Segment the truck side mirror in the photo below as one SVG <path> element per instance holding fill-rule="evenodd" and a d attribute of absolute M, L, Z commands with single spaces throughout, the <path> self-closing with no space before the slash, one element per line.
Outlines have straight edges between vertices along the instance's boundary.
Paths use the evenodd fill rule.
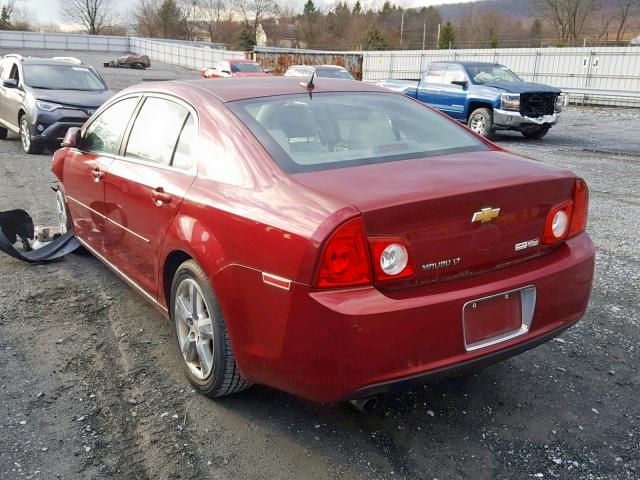
<path fill-rule="evenodd" d="M 460 86 L 464 88 L 467 88 L 468 84 L 468 81 L 466 80 L 454 80 L 450 82 L 452 84 Z"/>
<path fill-rule="evenodd" d="M 6 79 L 2 81 L 2 85 L 7 88 L 18 88 L 18 81 L 15 79 Z"/>

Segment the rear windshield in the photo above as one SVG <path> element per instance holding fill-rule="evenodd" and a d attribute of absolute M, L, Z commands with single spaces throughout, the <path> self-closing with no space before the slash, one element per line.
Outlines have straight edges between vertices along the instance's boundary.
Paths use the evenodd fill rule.
<path fill-rule="evenodd" d="M 332 78 L 345 79 L 349 79 L 354 80 L 353 76 L 345 69 L 316 69 L 316 76 L 321 77 Z"/>
<path fill-rule="evenodd" d="M 231 63 L 231 69 L 233 73 L 244 72 L 262 72 L 260 65 L 252 63 Z"/>
<path fill-rule="evenodd" d="M 330 93 L 287 95 L 230 102 L 226 105 L 244 122 L 282 169 L 290 173 L 319 170 L 418 158 L 422 157 L 488 149 L 484 143 L 452 121 L 424 106 L 401 95 L 382 93 Z"/>
<path fill-rule="evenodd" d="M 106 89 L 104 84 L 96 74 L 88 68 L 83 66 L 69 65 L 49 65 L 23 64 L 24 77 L 24 81 L 29 87 L 41 89 L 91 91 L 102 91 Z"/>

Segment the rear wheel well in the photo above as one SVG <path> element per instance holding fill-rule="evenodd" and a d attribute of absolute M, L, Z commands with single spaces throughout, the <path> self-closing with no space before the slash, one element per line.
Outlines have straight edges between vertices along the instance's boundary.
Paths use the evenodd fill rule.
<path fill-rule="evenodd" d="M 166 258 L 163 270 L 163 291 L 167 308 L 170 308 L 171 291 L 172 287 L 173 278 L 179 266 L 186 261 L 192 259 L 192 257 L 183 251 L 179 250 L 174 250 Z"/>

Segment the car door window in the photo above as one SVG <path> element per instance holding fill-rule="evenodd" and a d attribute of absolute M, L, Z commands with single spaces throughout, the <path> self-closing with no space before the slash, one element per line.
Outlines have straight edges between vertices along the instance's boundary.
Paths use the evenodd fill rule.
<path fill-rule="evenodd" d="M 457 65 L 449 65 L 444 75 L 443 82 L 445 84 L 452 84 L 453 81 L 467 81 L 466 76 L 461 67 Z"/>
<path fill-rule="evenodd" d="M 179 135 L 189 112 L 186 108 L 172 101 L 161 98 L 148 97 L 140 109 L 130 134 L 126 149 L 125 156 L 135 158 L 166 165 L 170 164 Z"/>
<path fill-rule="evenodd" d="M 138 97 L 130 97 L 113 104 L 103 111 L 85 130 L 81 144 L 82 149 L 87 151 L 114 154 L 118 153 L 122 135 L 130 119 L 139 99 Z"/>
<path fill-rule="evenodd" d="M 179 138 L 171 165 L 176 168 L 187 170 L 190 170 L 194 164 L 195 160 L 194 155 L 195 151 L 194 146 L 197 145 L 198 138 L 198 134 L 195 121 L 193 115 L 189 115 L 185 123 Z"/>
<path fill-rule="evenodd" d="M 424 78 L 424 82 L 429 83 L 441 83 L 442 75 L 445 69 L 443 65 L 435 64 L 431 64 Z"/>

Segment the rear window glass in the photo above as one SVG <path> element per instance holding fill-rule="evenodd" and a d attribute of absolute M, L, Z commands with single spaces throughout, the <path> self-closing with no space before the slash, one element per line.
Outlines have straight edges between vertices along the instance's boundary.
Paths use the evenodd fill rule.
<path fill-rule="evenodd" d="M 389 93 L 321 93 L 312 95 L 304 94 L 252 99 L 227 103 L 228 107 L 243 121 L 284 171 L 293 173 L 409 159 L 460 152 L 484 150 L 488 148 L 484 143 L 452 121 L 424 106 L 400 95 Z"/>
<path fill-rule="evenodd" d="M 354 80 L 353 76 L 345 69 L 318 69 L 315 74 L 319 77 L 333 78 L 344 79 L 349 79 Z"/>

